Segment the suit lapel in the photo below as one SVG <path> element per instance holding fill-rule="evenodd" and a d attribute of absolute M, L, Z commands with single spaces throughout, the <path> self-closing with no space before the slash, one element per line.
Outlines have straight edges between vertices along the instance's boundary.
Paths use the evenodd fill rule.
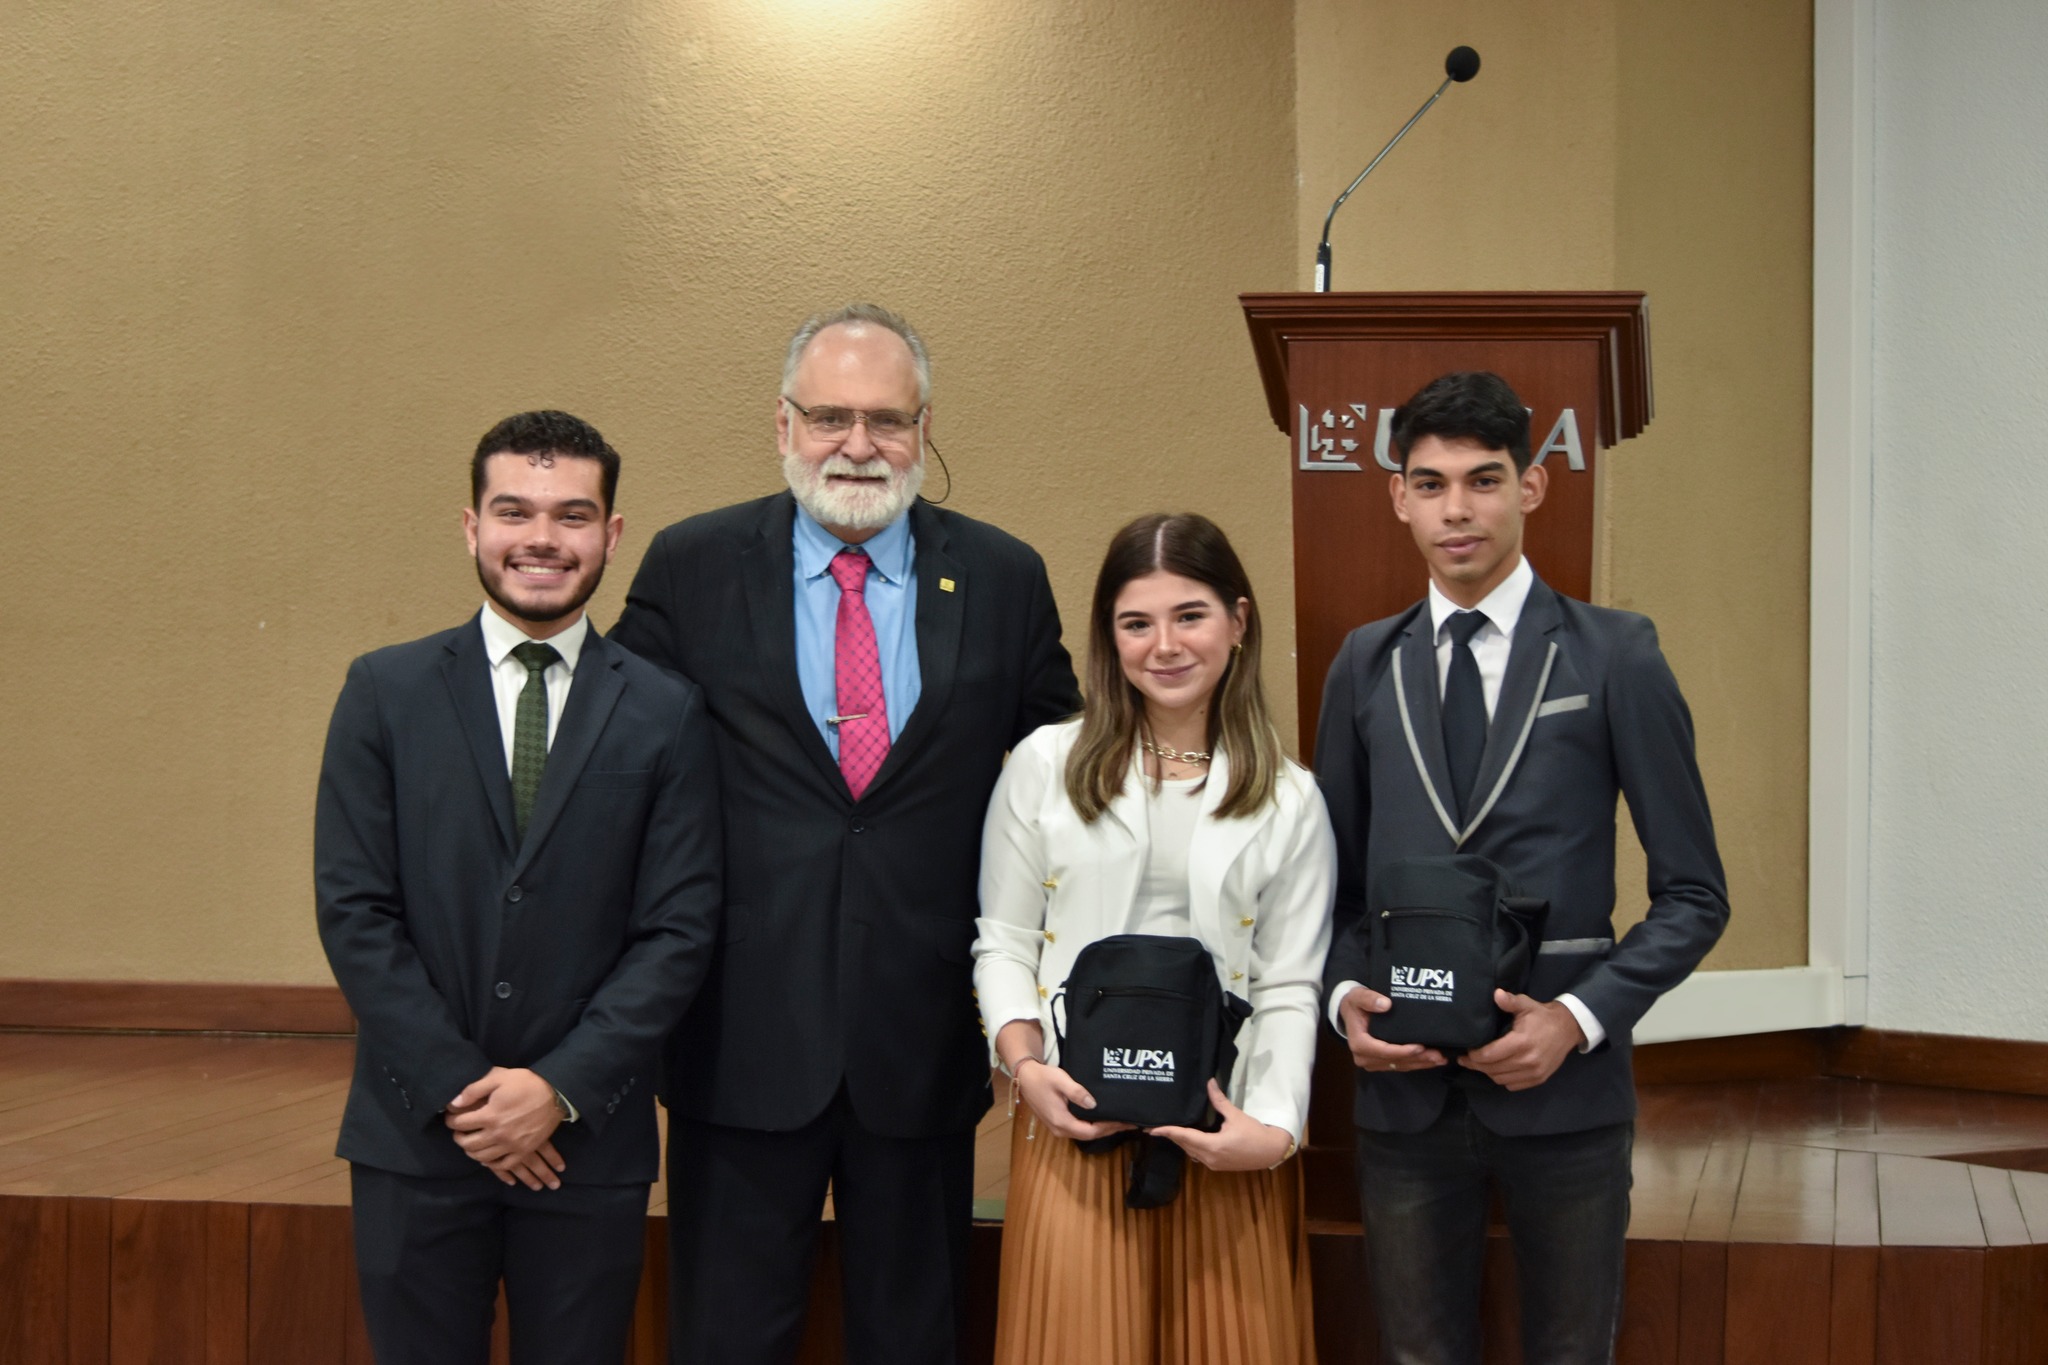
<path fill-rule="evenodd" d="M 1455 843 L 1460 836 L 1450 804 L 1452 790 L 1442 732 L 1441 703 L 1431 616 L 1426 600 L 1410 619 L 1393 670 L 1402 725 L 1412 761 L 1438 819 Z"/>
<path fill-rule="evenodd" d="M 1148 799 L 1150 783 L 1135 756 L 1121 789 L 1098 821 L 1091 828 L 1099 839 L 1116 849 L 1121 856 L 1103 861 L 1099 894 L 1099 921 L 1105 934 L 1128 933 L 1132 927 L 1132 913 L 1150 851 Z"/>
<path fill-rule="evenodd" d="M 1473 790 L 1481 802 L 1461 835 L 1461 841 L 1470 836 L 1498 800 L 1520 759 L 1556 655 L 1556 646 L 1549 636 L 1562 624 L 1555 593 L 1539 580 L 1532 585 L 1511 642 L 1509 657 Z"/>
<path fill-rule="evenodd" d="M 1128 770 L 1123 786 L 1106 810 L 1105 815 L 1126 833 L 1140 850 L 1149 849 L 1149 818 L 1147 808 L 1150 780 L 1145 774 L 1140 754 L 1134 750 L 1133 760 Z"/>
<path fill-rule="evenodd" d="M 1221 891 L 1228 874 L 1255 836 L 1267 825 L 1268 815 L 1217 820 L 1215 813 L 1228 791 L 1230 776 L 1227 754 L 1215 752 L 1201 796 L 1197 833 L 1189 849 L 1188 863 L 1191 924 L 1207 942 L 1226 943 L 1232 940 L 1222 932 Z"/>
<path fill-rule="evenodd" d="M 770 499 L 757 541 L 741 553 L 741 568 L 756 653 L 756 663 L 773 712 L 787 724 L 798 747 L 806 753 L 829 788 L 847 800 L 851 799 L 840 770 L 808 711 L 799 676 L 795 651 L 793 526 L 796 504 L 791 496 Z"/>
<path fill-rule="evenodd" d="M 867 790 L 869 795 L 886 784 L 932 738 L 945 714 L 957 671 L 967 600 L 975 588 L 966 571 L 949 553 L 948 539 L 938 518 L 922 500 L 914 503 L 911 513 L 915 560 L 913 570 L 917 584 L 916 629 L 921 687 L 919 701 Z M 953 585 L 942 590 L 941 578 Z"/>
<path fill-rule="evenodd" d="M 473 618 L 469 625 L 453 633 L 441 671 L 500 834 L 504 850 L 510 856 L 516 849 L 514 814 L 503 737 L 479 618 Z"/>
<path fill-rule="evenodd" d="M 618 652 L 592 629 L 587 633 L 566 703 L 549 750 L 534 808 L 511 876 L 515 880 L 523 872 L 561 814 L 594 749 L 598 739 L 624 689 Z"/>

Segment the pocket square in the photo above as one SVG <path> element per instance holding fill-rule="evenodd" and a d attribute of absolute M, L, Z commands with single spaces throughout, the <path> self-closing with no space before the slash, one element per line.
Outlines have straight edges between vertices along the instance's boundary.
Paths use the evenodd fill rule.
<path fill-rule="evenodd" d="M 1543 702 L 1536 712 L 1538 718 L 1561 713 L 1585 709 L 1589 706 L 1589 694 L 1580 694 L 1572 696 L 1557 698 Z"/>

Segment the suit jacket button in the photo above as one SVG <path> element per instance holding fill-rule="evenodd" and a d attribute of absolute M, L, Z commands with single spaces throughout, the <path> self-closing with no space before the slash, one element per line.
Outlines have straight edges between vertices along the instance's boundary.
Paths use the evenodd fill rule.
<path fill-rule="evenodd" d="M 512 987 L 508 982 L 500 981 L 495 985 L 494 992 L 497 999 L 502 1000 L 508 999 L 512 993 Z"/>
<path fill-rule="evenodd" d="M 613 1100 L 606 1105 L 606 1113 L 614 1113 L 618 1106 L 618 1100 Z"/>
<path fill-rule="evenodd" d="M 1255 921 L 1254 917 L 1248 916 L 1240 918 L 1239 922 L 1241 927 L 1252 927 Z"/>
<path fill-rule="evenodd" d="M 850 821 L 850 829 L 852 833 L 857 835 L 864 833 L 866 827 L 864 821 L 857 818 Z"/>
<path fill-rule="evenodd" d="M 1052 931 L 1048 930 L 1044 932 L 1044 939 L 1049 943 L 1056 941 L 1056 934 Z"/>
<path fill-rule="evenodd" d="M 507 900 L 514 903 L 520 902 L 523 898 L 523 888 L 515 884 L 507 891 L 506 896 Z"/>

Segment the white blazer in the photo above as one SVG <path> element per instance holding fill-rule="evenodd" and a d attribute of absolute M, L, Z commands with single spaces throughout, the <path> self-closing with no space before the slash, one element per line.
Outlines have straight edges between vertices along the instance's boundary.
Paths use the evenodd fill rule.
<path fill-rule="evenodd" d="M 1227 1093 L 1246 1113 L 1302 1139 L 1317 1032 L 1321 972 L 1330 938 L 1336 852 L 1323 797 L 1307 771 L 1288 761 L 1279 776 L 1274 803 L 1251 817 L 1216 819 L 1213 813 L 1228 788 L 1227 756 L 1218 751 L 1202 794 L 1201 814 L 1188 858 L 1192 933 L 1212 954 L 1221 983 L 1254 1007 L 1237 1038 L 1238 1058 Z M 1039 1021 L 1050 1053 L 1057 1047 L 1050 1006 L 1080 950 L 1093 940 L 1130 931 L 1149 851 L 1148 780 L 1137 763 L 1110 809 L 1090 825 L 1081 820 L 1064 790 L 1065 764 L 1081 726 L 1072 720 L 1042 727 L 1016 746 L 996 786 L 985 822 L 974 976 L 978 1001 L 991 1049 L 1002 1026 L 1019 1019 Z"/>

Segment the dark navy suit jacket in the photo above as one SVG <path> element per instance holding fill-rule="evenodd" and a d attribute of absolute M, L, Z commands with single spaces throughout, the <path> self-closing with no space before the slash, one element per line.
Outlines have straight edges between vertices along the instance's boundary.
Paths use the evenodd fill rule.
<path fill-rule="evenodd" d="M 318 924 L 331 966 L 358 1021 L 356 1066 L 337 1151 L 345 1159 L 407 1175 L 451 1177 L 477 1170 L 439 1118 L 445 1104 L 494 1065 L 534 1068 L 580 1111 L 552 1137 L 572 1184 L 651 1181 L 660 1158 L 653 1102 L 660 1044 L 697 992 L 716 942 L 721 905 L 720 802 L 710 724 L 698 689 L 591 633 L 584 644 L 524 840 L 515 839 L 511 787 L 482 632 L 476 622 L 355 659 L 332 717 L 319 786 L 314 838 Z"/>
<path fill-rule="evenodd" d="M 843 1086 L 863 1126 L 896 1137 L 931 1137 L 971 1128 L 992 1102 L 986 1051 L 970 980 L 984 812 L 1007 750 L 1040 725 L 1075 712 L 1080 700 L 1044 565 L 1035 550 L 992 526 L 918 501 L 909 512 L 915 542 L 916 628 L 922 696 L 873 781 L 855 801 L 804 702 L 796 663 L 791 495 L 784 493 L 693 517 L 659 533 L 638 570 L 613 638 L 702 686 L 718 737 L 725 797 L 727 919 L 710 980 L 668 1049 L 663 1099 L 698 1120 L 755 1130 L 795 1130 L 817 1117 Z"/>

